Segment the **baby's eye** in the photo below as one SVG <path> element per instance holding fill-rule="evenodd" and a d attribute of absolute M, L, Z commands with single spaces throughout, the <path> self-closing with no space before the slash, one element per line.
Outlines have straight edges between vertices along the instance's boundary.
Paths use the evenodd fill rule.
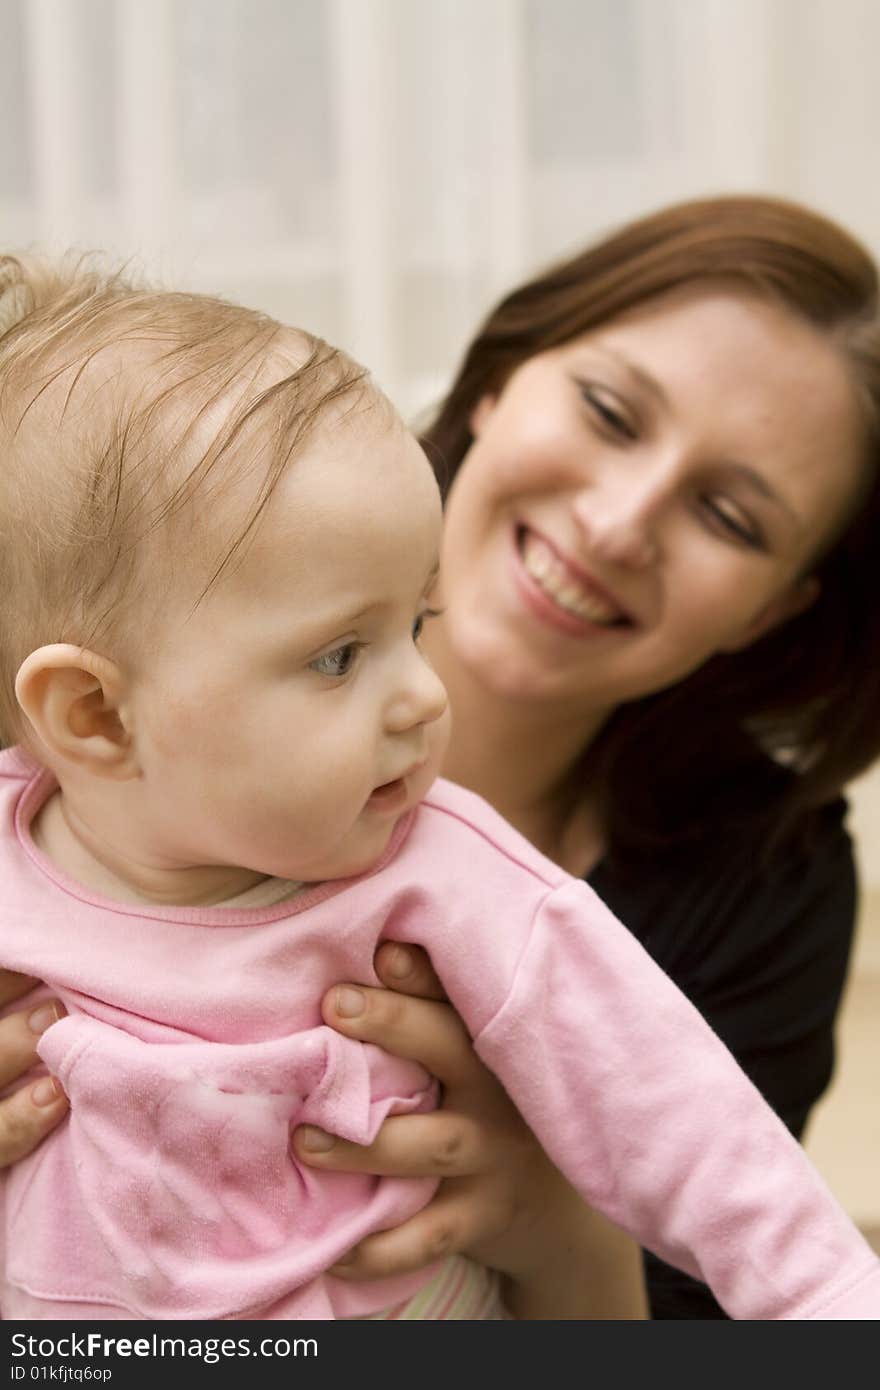
<path fill-rule="evenodd" d="M 350 671 L 356 660 L 360 644 L 354 642 L 350 642 L 322 655 L 309 663 L 309 668 L 322 675 L 334 678 L 342 677 Z"/>
<path fill-rule="evenodd" d="M 424 625 L 426 620 L 437 617 L 441 615 L 442 610 L 432 609 L 429 608 L 420 613 L 415 620 L 412 629 L 412 637 L 414 642 L 418 643 L 423 631 Z"/>

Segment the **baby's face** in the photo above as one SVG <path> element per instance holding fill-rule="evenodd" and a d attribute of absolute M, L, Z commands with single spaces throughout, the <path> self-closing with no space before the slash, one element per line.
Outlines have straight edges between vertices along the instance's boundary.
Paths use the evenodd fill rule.
<path fill-rule="evenodd" d="M 441 504 L 432 471 L 416 441 L 381 410 L 358 410 L 320 422 L 277 486 L 244 561 L 220 582 L 187 618 L 174 622 L 134 684 L 133 715 L 145 794 L 166 851 L 181 865 L 221 864 L 306 881 L 349 876 L 372 866 L 383 854 L 399 817 L 421 798 L 437 773 L 446 740 L 446 693 L 420 651 L 418 634 L 427 615 L 440 538 Z"/>

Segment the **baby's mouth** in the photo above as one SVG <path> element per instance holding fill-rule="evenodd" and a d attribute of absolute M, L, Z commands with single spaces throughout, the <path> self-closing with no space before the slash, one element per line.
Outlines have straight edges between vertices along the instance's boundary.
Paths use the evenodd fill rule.
<path fill-rule="evenodd" d="M 408 794 L 406 779 L 402 777 L 380 785 L 374 789 L 369 798 L 367 805 L 379 811 L 394 811 L 402 807 L 406 802 Z"/>
<path fill-rule="evenodd" d="M 609 628 L 631 626 L 632 618 L 606 596 L 577 576 L 548 543 L 524 526 L 517 529 L 517 545 L 526 572 L 541 591 L 566 613 L 595 625 Z"/>

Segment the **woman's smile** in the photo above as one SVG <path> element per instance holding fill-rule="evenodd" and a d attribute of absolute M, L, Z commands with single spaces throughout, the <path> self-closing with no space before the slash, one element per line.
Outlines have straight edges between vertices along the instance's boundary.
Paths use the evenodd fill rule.
<path fill-rule="evenodd" d="M 525 603 L 540 620 L 549 621 L 574 636 L 588 636 L 598 628 L 605 630 L 633 626 L 633 619 L 607 590 L 582 568 L 563 555 L 558 547 L 536 531 L 525 525 L 518 525 L 514 532 L 516 560 L 515 575 Z"/>

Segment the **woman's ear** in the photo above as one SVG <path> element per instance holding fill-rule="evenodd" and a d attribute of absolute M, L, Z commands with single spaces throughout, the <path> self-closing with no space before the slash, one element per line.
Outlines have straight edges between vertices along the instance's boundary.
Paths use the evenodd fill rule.
<path fill-rule="evenodd" d="M 34 731 L 52 759 L 75 763 L 96 775 L 123 781 L 139 774 L 131 731 L 127 726 L 124 699 L 127 687 L 117 664 L 89 650 L 70 644 L 51 644 L 35 650 L 23 661 L 16 678 L 15 689 L 18 702 Z"/>
<path fill-rule="evenodd" d="M 496 394 L 486 394 L 481 397 L 471 411 L 468 418 L 471 434 L 474 439 L 479 438 L 481 432 L 489 418 L 493 412 L 498 399 Z"/>
<path fill-rule="evenodd" d="M 805 611 L 816 601 L 821 589 L 820 582 L 816 576 L 810 575 L 796 582 L 783 594 L 766 606 L 757 617 L 750 623 L 741 636 L 724 644 L 721 650 L 728 653 L 734 653 L 745 649 L 777 627 Z"/>

